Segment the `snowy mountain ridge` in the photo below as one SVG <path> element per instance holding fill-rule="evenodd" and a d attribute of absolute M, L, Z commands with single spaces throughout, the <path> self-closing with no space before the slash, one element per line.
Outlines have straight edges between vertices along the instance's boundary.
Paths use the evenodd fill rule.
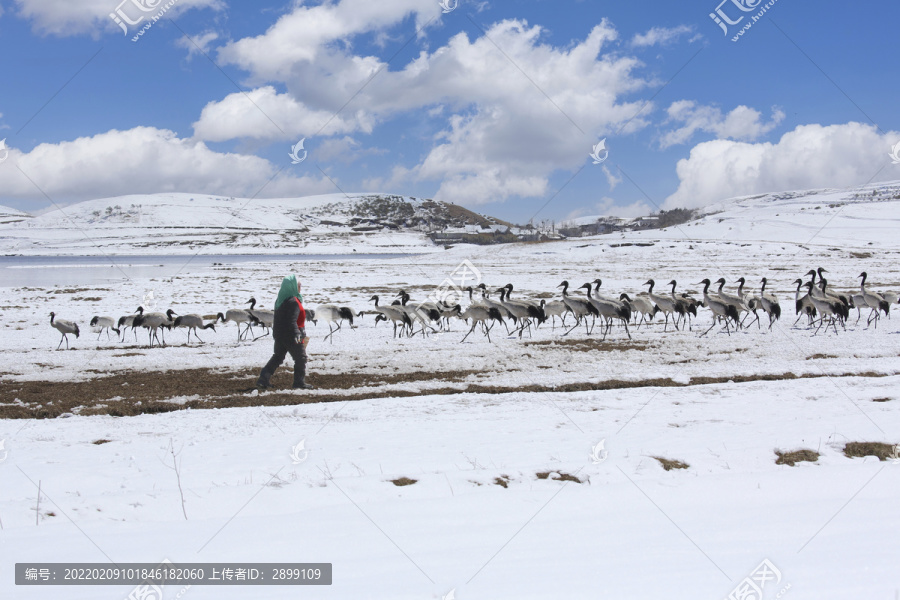
<path fill-rule="evenodd" d="M 0 253 L 18 255 L 93 255 L 103 253 L 130 254 L 271 254 L 416 253 L 441 251 L 426 233 L 457 228 L 473 223 L 484 228 L 510 225 L 500 220 L 478 214 L 453 204 L 399 195 L 367 193 L 318 195 L 300 198 L 252 199 L 181 193 L 161 193 L 89 200 L 34 216 L 10 208 L 0 207 Z M 868 246 L 894 245 L 895 231 L 900 224 L 900 181 L 861 186 L 847 190 L 821 189 L 759 194 L 728 199 L 702 208 L 696 220 L 667 228 L 594 235 L 619 239 L 626 234 L 638 238 L 688 237 L 699 240 L 763 241 L 854 245 L 864 231 Z M 578 223 L 585 224 L 591 217 L 580 217 Z"/>

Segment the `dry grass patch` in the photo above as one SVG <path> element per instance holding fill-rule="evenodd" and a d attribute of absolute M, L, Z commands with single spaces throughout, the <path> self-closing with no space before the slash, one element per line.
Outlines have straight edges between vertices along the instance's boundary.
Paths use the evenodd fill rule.
<path fill-rule="evenodd" d="M 524 342 L 523 346 L 548 346 L 578 352 L 615 352 L 631 350 L 635 350 L 644 351 L 649 347 L 649 343 L 644 342 L 608 341 L 603 341 L 599 338 L 569 338 L 558 340 L 545 340 Z M 610 332 L 611 336 L 617 332 Z"/>
<path fill-rule="evenodd" d="M 817 353 L 810 356 L 805 359 L 807 360 L 811 360 L 830 359 L 834 359 L 838 358 L 837 356 Z"/>
<path fill-rule="evenodd" d="M 507 475 L 502 475 L 495 478 L 493 483 L 500 486 L 504 488 L 508 488 L 508 484 L 511 478 Z"/>
<path fill-rule="evenodd" d="M 844 450 L 844 455 L 851 458 L 856 457 L 876 456 L 880 461 L 884 461 L 895 458 L 897 446 L 880 442 L 850 442 L 845 445 Z"/>
<path fill-rule="evenodd" d="M 775 453 L 778 457 L 776 460 L 776 464 L 780 465 L 785 464 L 789 466 L 794 466 L 798 462 L 816 462 L 820 455 L 819 453 L 808 449 L 802 449 L 789 452 L 783 452 L 776 450 Z"/>
<path fill-rule="evenodd" d="M 540 472 L 536 473 L 536 477 L 541 480 L 545 480 L 549 478 L 558 481 L 573 481 L 577 483 L 583 483 L 583 481 L 573 475 L 566 473 L 562 472 L 550 471 L 545 472 Z M 554 477 L 549 477 L 552 475 L 557 475 Z"/>
<path fill-rule="evenodd" d="M 687 469 L 690 465 L 684 462 L 677 460 L 668 459 L 661 457 L 653 456 L 652 458 L 656 459 L 667 472 L 674 469 Z"/>
<path fill-rule="evenodd" d="M 95 445 L 99 445 L 111 442 L 113 440 L 105 439 L 99 439 L 92 442 Z"/>
<path fill-rule="evenodd" d="M 390 480 L 395 486 L 404 486 L 411 485 L 417 483 L 418 480 L 405 477 L 401 477 L 401 478 Z"/>

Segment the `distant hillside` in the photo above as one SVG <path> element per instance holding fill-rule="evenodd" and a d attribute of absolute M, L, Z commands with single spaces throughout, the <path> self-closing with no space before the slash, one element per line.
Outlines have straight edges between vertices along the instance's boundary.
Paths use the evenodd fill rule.
<path fill-rule="evenodd" d="M 15 223 L 34 218 L 33 216 L 25 212 L 9 207 L 0 205 L 0 224 Z"/>
<path fill-rule="evenodd" d="M 778 241 L 820 245 L 888 247 L 896 246 L 897 232 L 900 228 L 900 180 L 867 185 L 847 190 L 826 189 L 772 193 L 730 199 L 699 209 L 699 218 L 677 226 L 640 232 L 640 237 L 655 238 L 673 237 L 721 241 Z"/>
<path fill-rule="evenodd" d="M 10 221 L 28 221 L 5 227 L 0 221 L 0 254 L 96 254 L 106 252 L 125 254 L 250 253 L 279 253 L 420 252 L 440 249 L 427 237 L 430 232 L 472 224 L 486 226 L 506 224 L 502 221 L 478 214 L 456 205 L 427 199 L 381 194 L 334 194 L 297 198 L 271 199 L 250 199 L 179 193 L 136 195 L 85 201 L 35 217 L 11 213 Z"/>

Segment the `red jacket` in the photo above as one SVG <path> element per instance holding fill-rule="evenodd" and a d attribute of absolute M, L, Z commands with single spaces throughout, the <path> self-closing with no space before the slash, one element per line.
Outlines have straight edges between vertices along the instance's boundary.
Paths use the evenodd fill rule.
<path fill-rule="evenodd" d="M 302 304 L 299 299 L 300 298 L 294 298 L 299 307 L 299 315 L 297 319 L 297 323 L 298 329 L 305 329 L 305 321 L 306 319 L 305 310 Z"/>

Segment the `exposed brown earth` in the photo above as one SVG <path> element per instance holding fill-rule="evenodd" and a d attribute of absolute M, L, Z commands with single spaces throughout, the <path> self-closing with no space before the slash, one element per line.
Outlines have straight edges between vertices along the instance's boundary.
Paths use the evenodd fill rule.
<path fill-rule="evenodd" d="M 64 414 L 128 416 L 188 409 L 203 409 L 257 406 L 278 406 L 425 395 L 436 395 L 576 392 L 653 387 L 682 387 L 698 385 L 818 378 L 827 375 L 789 373 L 745 376 L 695 377 L 685 383 L 666 378 L 572 382 L 555 385 L 490 385 L 465 381 L 472 376 L 484 377 L 484 373 L 476 370 L 402 372 L 398 373 L 311 373 L 306 380 L 318 389 L 312 392 L 298 393 L 291 391 L 291 368 L 282 368 L 272 379 L 275 390 L 253 395 L 258 370 L 253 369 L 229 370 L 193 369 L 166 371 L 130 371 L 83 381 L 36 381 L 18 382 L 0 379 L 0 418 L 14 419 L 33 418 L 54 418 Z M 833 377 L 880 377 L 892 375 L 876 373 L 829 374 Z M 416 389 L 386 389 L 389 385 L 422 384 Z"/>

